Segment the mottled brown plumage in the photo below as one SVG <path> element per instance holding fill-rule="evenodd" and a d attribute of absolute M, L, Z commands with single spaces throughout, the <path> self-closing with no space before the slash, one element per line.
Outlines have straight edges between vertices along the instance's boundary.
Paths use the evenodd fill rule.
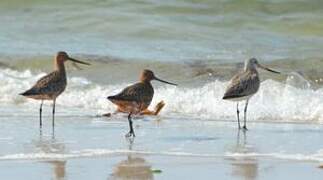
<path fill-rule="evenodd" d="M 42 116 L 41 118 L 43 101 L 46 100 L 53 100 L 53 127 L 54 125 L 54 121 L 55 107 L 56 99 L 65 89 L 67 84 L 65 67 L 64 64 L 67 60 L 70 60 L 74 62 L 83 64 L 90 65 L 90 64 L 74 59 L 69 57 L 66 52 L 58 52 L 54 60 L 55 64 L 55 69 L 54 71 L 38 80 L 34 86 L 30 89 L 20 94 L 26 97 L 38 100 L 41 100 L 40 113 L 40 126 L 42 126 Z"/>
<path fill-rule="evenodd" d="M 150 104 L 152 100 L 154 94 L 154 90 L 149 80 L 145 82 L 140 82 L 133 85 L 127 87 L 118 94 L 114 96 L 109 96 L 108 99 L 115 104 L 118 105 L 118 109 L 122 112 L 130 112 L 134 114 L 137 114 L 148 107 Z"/>
<path fill-rule="evenodd" d="M 132 122 L 131 117 L 132 114 L 138 114 L 147 109 L 151 102 L 153 98 L 154 92 L 154 90 L 151 84 L 151 80 L 156 80 L 162 82 L 174 85 L 177 85 L 160 79 L 158 78 L 157 78 L 151 70 L 143 70 L 140 77 L 140 82 L 133 85 L 129 86 L 124 89 L 119 93 L 118 94 L 113 96 L 109 96 L 108 99 L 113 103 L 117 105 L 119 111 L 129 113 L 129 114 L 128 118 L 130 127 L 130 132 L 126 135 L 129 136 L 135 136 L 132 126 Z"/>
<path fill-rule="evenodd" d="M 29 98 L 31 98 L 39 100 L 51 100 L 55 99 L 65 90 L 67 83 L 65 72 L 61 72 L 58 70 L 56 70 L 38 80 L 34 86 L 33 87 L 22 94 L 23 95 Z"/>
<path fill-rule="evenodd" d="M 258 63 L 257 59 L 253 58 L 252 58 L 245 62 L 245 64 L 244 71 L 235 75 L 231 80 L 230 83 L 227 88 L 223 97 L 223 99 L 227 100 L 236 101 L 237 103 L 237 112 L 238 126 L 240 130 L 239 109 L 239 101 L 247 100 L 246 101 L 246 103 L 244 111 L 244 124 L 243 128 L 247 131 L 246 122 L 246 114 L 249 100 L 252 96 L 258 92 L 260 85 L 260 81 L 258 72 L 256 68 L 258 67 L 274 73 L 280 73 L 272 70 L 262 66 Z"/>

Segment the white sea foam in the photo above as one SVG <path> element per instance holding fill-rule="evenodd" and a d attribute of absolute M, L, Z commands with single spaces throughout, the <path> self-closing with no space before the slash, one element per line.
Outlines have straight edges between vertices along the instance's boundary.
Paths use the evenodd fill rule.
<path fill-rule="evenodd" d="M 291 76 L 283 83 L 271 80 L 267 80 L 262 83 L 259 92 L 250 100 L 248 112 L 249 120 L 260 121 L 264 120 L 281 121 L 300 121 L 323 122 L 323 89 L 314 90 L 307 86 L 296 87 L 295 82 L 300 80 L 295 76 Z M 228 82 L 215 81 L 213 82 L 204 84 L 203 86 L 190 88 L 180 86 L 176 87 L 165 85 L 156 88 L 154 98 L 152 103 L 153 107 L 158 101 L 163 100 L 166 102 L 165 108 L 161 113 L 161 115 L 169 113 L 177 113 L 180 115 L 186 115 L 203 118 L 219 120 L 231 120 L 236 118 L 236 104 L 233 102 L 221 100 Z M 110 85 L 95 84 L 82 77 L 73 77 L 68 79 L 68 86 L 65 92 L 58 98 L 57 104 L 65 109 L 64 113 L 68 113 L 70 108 L 79 108 L 82 113 L 94 113 L 111 112 L 115 110 L 115 106 L 106 99 L 107 95 L 112 95 L 119 92 L 124 87 L 128 84 Z M 0 70 L 0 95 L 0 104 L 7 104 L 20 105 L 27 104 L 31 108 L 38 108 L 39 102 L 22 97 L 17 95 L 32 86 L 44 73 L 37 74 L 33 74 L 29 71 L 24 71 L 20 72 L 8 69 Z M 243 110 L 244 103 L 240 103 L 240 110 Z"/>
<path fill-rule="evenodd" d="M 131 154 L 143 155 L 166 156 L 188 157 L 205 158 L 228 158 L 237 160 L 246 158 L 251 159 L 249 158 L 262 159 L 277 159 L 297 161 L 323 162 L 323 154 L 321 150 L 316 153 L 312 154 L 303 154 L 297 153 L 299 154 L 287 153 L 289 154 L 283 153 L 258 153 L 254 152 L 250 153 L 236 153 L 228 152 L 224 154 L 206 154 L 186 152 L 176 152 L 170 151 L 160 152 L 144 151 L 128 150 L 118 149 L 114 150 L 106 149 L 83 149 L 85 150 L 73 151 L 66 153 L 47 153 L 43 152 L 33 153 L 8 154 L 6 155 L 0 156 L 0 161 L 11 160 L 52 160 L 63 159 L 86 158 L 90 158 L 104 156 L 126 155 Z"/>
<path fill-rule="evenodd" d="M 256 153 L 226 153 L 226 155 L 224 156 L 229 157 L 234 159 L 253 158 L 264 158 L 281 159 L 285 160 L 302 161 L 306 161 L 323 162 L 323 156 L 322 152 L 318 151 L 320 152 L 313 154 L 299 154 L 301 153 L 296 154 L 288 153 L 290 154 L 280 153 L 270 153 L 266 154 Z"/>

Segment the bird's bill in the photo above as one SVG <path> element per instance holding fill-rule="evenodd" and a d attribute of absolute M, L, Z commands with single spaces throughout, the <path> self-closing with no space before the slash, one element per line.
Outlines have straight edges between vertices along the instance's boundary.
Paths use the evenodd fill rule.
<path fill-rule="evenodd" d="M 156 77 L 154 77 L 155 80 L 168 84 L 172 85 L 177 86 L 177 84 L 165 81 L 166 80 L 162 80 Z"/>
<path fill-rule="evenodd" d="M 280 72 L 270 69 L 259 64 L 258 63 L 258 67 L 262 69 L 266 70 L 270 72 L 280 74 Z"/>
<path fill-rule="evenodd" d="M 87 65 L 92 65 L 89 63 L 85 62 L 71 58 L 69 57 L 68 59 L 76 63 Z"/>

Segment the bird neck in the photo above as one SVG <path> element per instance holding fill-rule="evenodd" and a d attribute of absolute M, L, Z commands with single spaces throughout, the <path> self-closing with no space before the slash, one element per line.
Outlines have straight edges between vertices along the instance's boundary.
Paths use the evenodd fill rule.
<path fill-rule="evenodd" d="M 65 74 L 65 70 L 64 61 L 62 60 L 56 59 L 55 62 L 55 70 L 59 71 L 60 72 Z"/>
<path fill-rule="evenodd" d="M 142 79 L 140 82 L 146 84 L 151 84 L 151 80 L 146 79 Z"/>
<path fill-rule="evenodd" d="M 244 71 L 246 72 L 247 71 L 257 72 L 255 65 L 251 64 L 252 63 L 247 62 L 244 67 Z"/>
<path fill-rule="evenodd" d="M 245 70 L 243 71 L 248 72 L 258 74 L 258 72 L 256 68 L 254 67 L 250 68 L 245 68 Z"/>

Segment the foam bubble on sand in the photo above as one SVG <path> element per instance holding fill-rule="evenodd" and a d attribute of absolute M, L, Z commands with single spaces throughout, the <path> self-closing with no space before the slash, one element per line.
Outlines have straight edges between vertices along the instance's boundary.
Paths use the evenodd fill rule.
<path fill-rule="evenodd" d="M 293 79 L 287 79 L 286 83 L 277 82 L 272 80 L 267 80 L 262 83 L 259 91 L 255 96 L 251 98 L 248 110 L 249 121 L 259 121 L 265 120 L 276 121 L 298 121 L 323 122 L 323 89 L 314 90 L 309 87 L 305 88 L 298 88 L 294 86 Z M 176 113 L 180 115 L 188 115 L 192 117 L 219 120 L 229 120 L 236 119 L 236 103 L 222 100 L 225 89 L 228 82 L 222 82 L 216 80 L 198 87 L 176 87 L 165 85 L 156 88 L 152 106 L 161 100 L 165 101 L 166 105 L 161 114 Z M 87 80 L 86 78 L 78 77 L 73 77 L 68 79 L 68 86 L 65 92 L 58 98 L 57 103 L 61 107 L 66 107 L 64 113 L 69 113 L 68 108 L 79 108 L 81 114 L 97 112 L 98 114 L 106 112 L 113 112 L 116 107 L 105 98 L 116 93 L 129 84 L 108 85 L 97 84 Z M 0 96 L 0 103 L 13 104 L 19 104 L 28 103 L 28 107 L 34 108 L 39 106 L 39 102 L 19 96 L 18 94 L 31 87 L 44 73 L 36 74 L 32 74 L 29 70 L 20 72 L 8 69 L 0 70 L 1 83 Z M 244 103 L 240 103 L 240 110 L 244 108 Z"/>

